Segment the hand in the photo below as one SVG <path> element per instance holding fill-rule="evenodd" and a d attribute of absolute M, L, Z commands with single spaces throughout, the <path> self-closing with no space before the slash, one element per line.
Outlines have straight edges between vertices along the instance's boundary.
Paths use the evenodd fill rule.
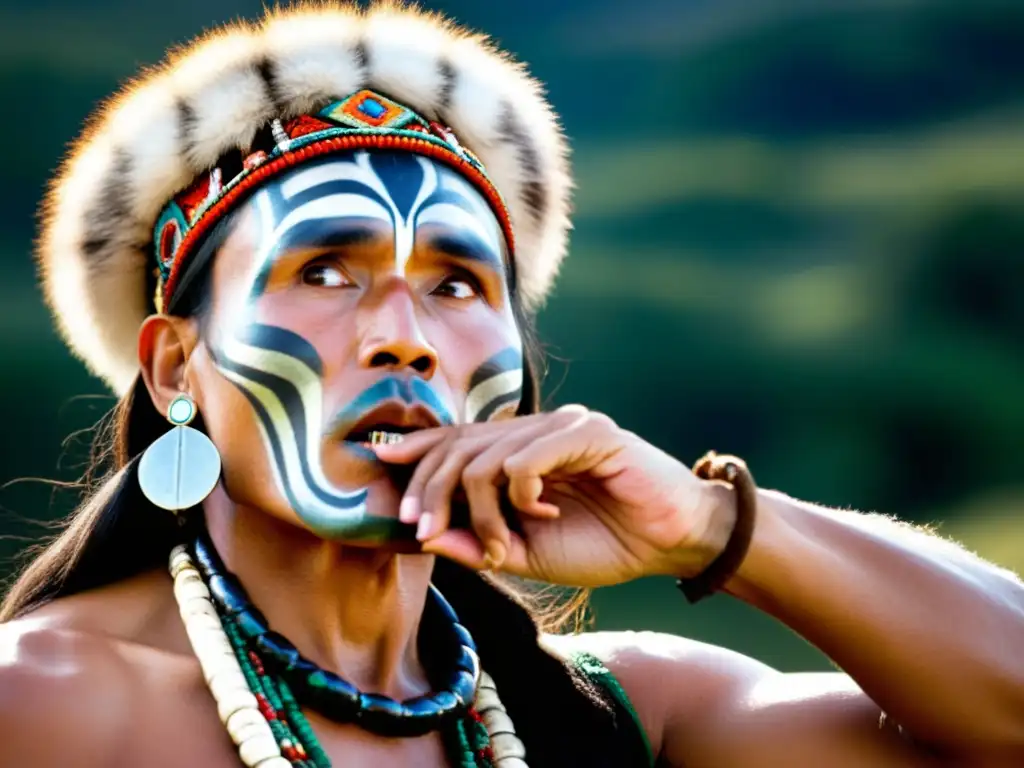
<path fill-rule="evenodd" d="M 399 508 L 402 522 L 417 523 L 423 551 L 444 556 L 475 569 L 492 568 L 550 583 L 578 586 L 610 585 L 649 575 L 693 576 L 707 566 L 723 547 L 732 523 L 728 491 L 722 485 L 697 479 L 685 465 L 633 434 L 620 428 L 608 417 L 576 405 L 552 412 L 499 421 L 422 430 L 406 436 L 401 443 L 373 447 L 379 459 L 390 464 L 417 464 Z M 472 530 L 450 530 L 451 498 L 460 487 L 467 495 Z M 510 531 L 500 510 L 500 490 L 503 485 L 521 520 L 523 536 Z"/>

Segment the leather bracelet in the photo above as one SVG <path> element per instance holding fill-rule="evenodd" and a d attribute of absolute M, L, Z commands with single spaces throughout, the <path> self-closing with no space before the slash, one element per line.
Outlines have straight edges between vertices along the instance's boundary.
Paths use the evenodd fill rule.
<path fill-rule="evenodd" d="M 719 455 L 712 451 L 705 455 L 694 465 L 693 472 L 697 477 L 707 480 L 723 480 L 732 486 L 736 502 L 736 521 L 725 548 L 704 571 L 691 578 L 677 580 L 677 586 L 683 593 L 688 602 L 692 604 L 720 590 L 739 568 L 747 553 L 752 539 L 756 519 L 757 503 L 757 487 L 751 474 L 743 460 L 731 455 Z"/>

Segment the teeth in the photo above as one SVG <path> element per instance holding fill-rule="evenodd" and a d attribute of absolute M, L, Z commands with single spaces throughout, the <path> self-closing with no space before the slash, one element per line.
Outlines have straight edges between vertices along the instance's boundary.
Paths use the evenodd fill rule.
<path fill-rule="evenodd" d="M 394 433 L 383 431 L 371 431 L 369 434 L 369 443 L 372 445 L 401 443 L 405 436 L 400 433 Z"/>

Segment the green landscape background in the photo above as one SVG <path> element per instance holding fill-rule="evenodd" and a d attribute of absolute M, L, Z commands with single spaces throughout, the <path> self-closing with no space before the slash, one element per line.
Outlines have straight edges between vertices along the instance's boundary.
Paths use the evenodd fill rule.
<path fill-rule="evenodd" d="M 745 456 L 760 484 L 823 504 L 884 512 L 930 524 L 1001 564 L 1024 573 L 1024 215 L 1024 3 L 987 0 L 630 0 L 452 0 L 427 4 L 494 36 L 545 81 L 571 138 L 578 188 L 572 254 L 539 323 L 552 363 L 545 390 L 550 405 L 579 401 L 606 413 L 688 463 L 711 447 Z M 4 435 L 0 453 L 0 502 L 0 575 L 9 573 L 18 552 L 73 506 L 76 495 L 26 478 L 74 479 L 82 471 L 89 436 L 82 434 L 114 401 L 60 345 L 36 289 L 31 255 L 37 205 L 49 175 L 92 107 L 141 66 L 157 62 L 165 48 L 227 18 L 259 15 L 261 4 L 239 0 L 180 0 L 172 6 L 116 0 L 0 2 L 0 97 L 8 115 L 0 123 L 0 364 Z M 666 579 L 600 590 L 595 597 L 597 628 L 662 629 L 726 645 L 785 669 L 826 668 L 827 660 L 783 627 L 725 596 L 689 608 Z"/>

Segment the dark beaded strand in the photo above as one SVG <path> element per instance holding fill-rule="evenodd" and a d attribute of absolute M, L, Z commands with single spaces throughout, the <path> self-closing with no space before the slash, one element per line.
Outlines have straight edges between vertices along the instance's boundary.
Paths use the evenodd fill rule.
<path fill-rule="evenodd" d="M 207 583 L 214 603 L 223 615 L 238 626 L 260 655 L 291 687 L 298 700 L 336 722 L 357 722 L 368 731 L 387 736 L 420 736 L 437 730 L 463 717 L 473 700 L 479 675 L 479 660 L 472 637 L 459 622 L 455 612 L 435 587 L 429 587 L 430 605 L 450 628 L 447 633 L 454 652 L 454 668 L 445 690 L 399 702 L 385 696 L 364 693 L 334 673 L 322 669 L 304 657 L 286 638 L 270 629 L 264 616 L 252 604 L 239 581 L 226 571 L 206 534 L 199 536 L 193 547 L 196 564 Z"/>
<path fill-rule="evenodd" d="M 288 675 L 296 676 L 305 689 L 320 687 L 342 697 L 342 710 L 355 709 L 354 720 L 371 731 L 394 718 L 420 718 L 421 723 L 437 720 L 438 703 L 448 713 L 439 727 L 449 755 L 459 768 L 494 768 L 493 755 L 487 730 L 479 714 L 471 707 L 479 677 L 480 664 L 472 638 L 442 595 L 431 585 L 429 608 L 446 623 L 454 651 L 448 655 L 455 669 L 449 690 L 401 702 L 379 695 L 362 693 L 342 679 L 306 660 L 285 637 L 270 630 L 264 616 L 252 605 L 239 582 L 225 570 L 209 540 L 202 536 L 193 546 L 195 561 L 208 587 L 236 656 L 284 757 L 298 768 L 330 768 L 331 762 L 319 743 L 286 679 Z M 279 674 L 271 676 L 263 666 L 263 657 L 272 662 Z M 392 722 L 387 735 L 419 735 L 405 732 L 396 733 Z"/>

